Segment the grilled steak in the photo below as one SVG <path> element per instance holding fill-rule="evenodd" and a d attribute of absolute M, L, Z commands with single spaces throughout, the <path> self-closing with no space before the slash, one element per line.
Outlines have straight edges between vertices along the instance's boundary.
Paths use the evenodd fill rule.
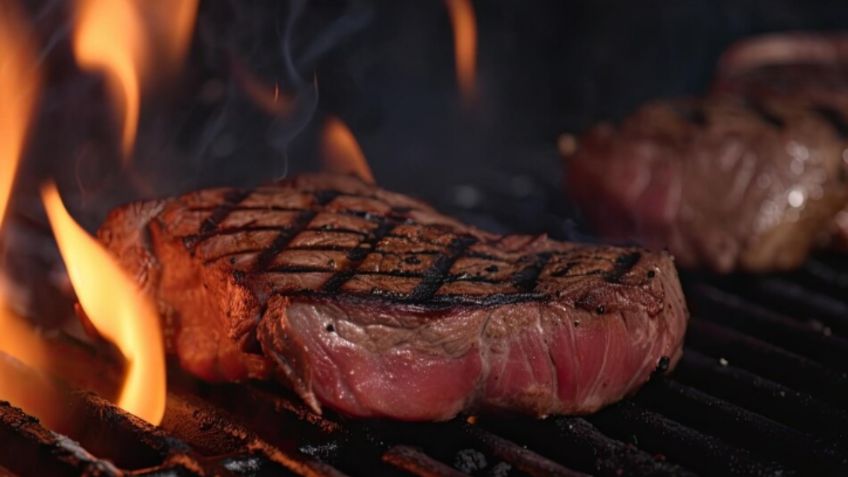
<path fill-rule="evenodd" d="M 502 409 L 538 415 L 591 412 L 636 390 L 656 368 L 670 369 L 679 358 L 688 314 L 670 255 L 637 249 L 574 245 L 541 237 L 492 235 L 449 219 L 419 201 L 369 185 L 349 176 L 308 175 L 251 190 L 211 189 L 173 199 L 132 204 L 113 211 L 99 232 L 101 239 L 156 299 L 163 314 L 168 347 L 187 370 L 207 380 L 235 380 L 275 376 L 291 386 L 317 413 L 323 405 L 351 415 L 416 420 L 444 420 L 466 409 Z"/>
<path fill-rule="evenodd" d="M 760 271 L 797 267 L 848 200 L 848 190 L 843 132 L 830 115 L 805 103 L 764 98 L 746 99 L 719 96 L 698 100 L 659 102 L 643 107 L 617 127 L 601 124 L 584 135 L 576 152 L 567 158 L 566 188 L 597 229 L 606 236 L 625 240 L 636 239 L 651 247 L 668 247 L 683 266 L 706 266 L 722 273 L 737 269 Z"/>
<path fill-rule="evenodd" d="M 774 100 L 788 100 L 803 104 L 822 115 L 837 129 L 845 143 L 842 147 L 848 149 L 848 33 L 801 33 L 785 34 L 766 35 L 742 41 L 732 46 L 720 59 L 715 86 L 716 91 L 741 95 L 747 97 Z M 832 225 L 831 244 L 838 248 L 848 249 L 848 210 L 842 210 Z"/>

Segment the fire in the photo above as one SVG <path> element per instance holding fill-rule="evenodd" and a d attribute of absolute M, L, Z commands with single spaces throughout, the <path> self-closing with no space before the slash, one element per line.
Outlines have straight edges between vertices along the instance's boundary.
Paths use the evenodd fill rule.
<path fill-rule="evenodd" d="M 115 102 L 121 105 L 123 114 L 122 131 L 122 146 L 124 157 L 128 157 L 133 147 L 139 118 L 140 106 L 140 69 L 146 54 L 142 24 L 134 5 L 130 0 L 79 0 L 76 30 L 74 37 L 74 49 L 76 57 L 83 68 L 106 72 L 107 81 Z"/>
<path fill-rule="evenodd" d="M 121 268 L 114 258 L 92 237 L 75 222 L 64 207 L 56 186 L 51 184 L 43 189 L 42 196 L 50 223 L 81 307 L 102 336 L 111 341 L 121 350 L 127 361 L 127 373 L 117 404 L 128 411 L 154 424 L 159 424 L 164 414 L 166 395 L 166 378 L 163 342 L 158 316 L 152 303 L 144 296 L 135 283 Z"/>
<path fill-rule="evenodd" d="M 470 0 L 445 0 L 446 5 L 451 22 L 454 35 L 454 44 L 457 80 L 462 95 L 466 102 L 473 102 L 476 96 L 476 73 L 477 51 L 477 28 L 474 10 Z"/>
<path fill-rule="evenodd" d="M 335 172 L 352 173 L 369 183 L 375 183 L 374 178 L 364 154 L 350 129 L 339 118 L 329 117 L 324 128 L 322 138 L 322 156 L 327 169 Z"/>
<path fill-rule="evenodd" d="M 281 93 L 279 83 L 274 83 L 273 87 L 268 85 L 261 79 L 251 72 L 240 62 L 234 61 L 234 66 L 233 71 L 243 90 L 254 104 L 270 115 L 277 116 L 285 116 L 291 113 L 294 106 L 294 98 L 288 95 Z"/>
<path fill-rule="evenodd" d="M 0 224 L 4 217 L 26 134 L 33 111 L 39 83 L 39 79 L 36 68 L 35 51 L 30 41 L 31 36 L 20 13 L 11 3 L 0 1 Z"/>
<path fill-rule="evenodd" d="M 121 138 L 125 166 L 133 149 L 139 121 L 142 80 L 149 71 L 154 57 L 164 56 L 166 67 L 179 63 L 184 55 L 191 37 L 198 4 L 198 0 L 77 0 L 77 12 L 73 48 L 78 61 L 83 68 L 105 73 L 113 100 L 120 108 L 123 116 Z M 150 47 L 154 38 L 164 42 L 159 52 Z"/>
<path fill-rule="evenodd" d="M 31 36 L 23 16 L 15 4 L 8 1 L 0 1 L 0 225 L 3 222 L 21 153 L 37 97 L 39 78 Z M 6 304 L 4 290 L 0 287 L 0 398 L 11 401 L 50 424 L 58 423 L 50 389 L 46 384 L 45 378 L 36 372 L 28 372 L 27 368 L 38 370 L 46 369 L 49 364 L 45 346 L 39 333 L 22 318 L 11 311 Z"/>
<path fill-rule="evenodd" d="M 158 49 L 169 64 L 168 67 L 173 71 L 180 67 L 187 52 L 193 32 L 199 4 L 199 0 L 136 0 L 136 5 L 145 17 L 148 30 L 148 39 L 159 39 Z"/>

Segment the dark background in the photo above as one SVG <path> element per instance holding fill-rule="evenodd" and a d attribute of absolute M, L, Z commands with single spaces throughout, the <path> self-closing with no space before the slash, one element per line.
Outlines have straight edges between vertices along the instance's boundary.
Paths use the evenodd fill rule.
<path fill-rule="evenodd" d="M 445 210 L 493 229 L 575 235 L 569 217 L 574 215 L 560 198 L 556 137 L 563 132 L 577 132 L 602 119 L 617 119 L 648 99 L 698 94 L 708 86 L 717 57 L 733 40 L 765 32 L 791 30 L 834 30 L 848 24 L 848 1 L 834 0 L 809 2 L 782 0 L 513 1 L 499 0 L 474 1 L 479 33 L 478 100 L 473 108 L 462 108 L 454 79 L 452 33 L 444 2 L 415 0 L 359 1 L 202 0 L 192 48 L 183 74 L 170 84 L 145 92 L 141 127 L 131 169 L 118 168 L 117 136 L 100 78 L 79 71 L 70 54 L 67 17 L 71 1 L 28 1 L 41 38 L 47 82 L 42 111 L 28 151 L 17 197 L 19 208 L 32 209 L 38 182 L 56 176 L 74 214 L 89 228 L 96 227 L 110 207 L 130 199 L 172 194 L 210 185 L 249 185 L 317 167 L 315 143 L 326 114 L 340 115 L 358 137 L 380 185 L 426 198 Z M 236 79 L 240 67 L 296 97 L 299 105 L 291 117 L 273 118 L 252 103 Z M 497 210 L 506 214 L 475 213 Z"/>

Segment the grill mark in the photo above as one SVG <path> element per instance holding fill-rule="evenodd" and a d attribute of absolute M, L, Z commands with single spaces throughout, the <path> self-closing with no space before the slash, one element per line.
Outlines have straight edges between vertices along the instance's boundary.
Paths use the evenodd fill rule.
<path fill-rule="evenodd" d="M 281 231 L 270 245 L 259 253 L 253 268 L 253 272 L 256 273 L 264 271 L 278 254 L 296 237 L 307 228 L 312 219 L 317 215 L 320 208 L 302 211 L 295 220 L 292 226 Z M 315 195 L 316 200 L 320 206 L 324 206 L 333 200 L 336 196 L 335 191 L 318 191 Z"/>
<path fill-rule="evenodd" d="M 192 249 L 205 239 L 215 234 L 217 229 L 221 222 L 226 219 L 235 207 L 250 195 L 250 191 L 236 189 L 230 191 L 225 194 L 223 202 L 212 208 L 209 216 L 201 223 L 198 234 L 183 238 L 183 243 L 187 248 Z"/>
<path fill-rule="evenodd" d="M 251 206 L 237 205 L 230 210 L 230 212 L 260 211 L 261 212 L 269 211 L 274 212 L 299 212 L 312 211 L 317 213 L 323 211 L 323 207 L 286 207 L 267 205 Z M 377 215 L 364 211 L 360 211 L 349 209 L 341 209 L 326 212 L 330 214 L 354 217 L 365 219 L 371 222 L 377 222 Z M 187 207 L 188 211 L 193 212 L 212 211 L 216 207 L 206 206 Z"/>
<path fill-rule="evenodd" d="M 610 283 L 620 283 L 623 276 L 631 270 L 640 260 L 643 255 L 639 252 L 631 252 L 618 256 L 615 262 L 614 268 L 604 275 L 605 280 Z"/>
<path fill-rule="evenodd" d="M 342 294 L 330 293 L 318 290 L 278 291 L 273 293 L 281 296 L 326 299 L 338 299 L 371 302 L 389 303 L 399 305 L 407 305 L 424 306 L 434 309 L 446 309 L 458 306 L 496 306 L 533 301 L 539 302 L 551 299 L 550 295 L 539 293 L 497 293 L 478 296 L 466 295 L 446 295 L 434 296 L 427 301 L 411 303 L 409 297 L 390 293 L 350 293 Z"/>
<path fill-rule="evenodd" d="M 554 270 L 550 276 L 559 278 L 567 276 L 570 271 L 577 266 L 578 262 L 572 261 L 567 263 L 563 266 Z"/>
<path fill-rule="evenodd" d="M 293 225 L 279 226 L 267 226 L 245 225 L 237 227 L 230 227 L 218 230 L 212 235 L 197 241 L 199 243 L 214 236 L 219 236 L 236 235 L 241 233 L 271 231 L 275 231 L 282 232 L 291 229 Z M 302 232 L 329 232 L 348 235 L 366 236 L 367 233 L 357 230 L 341 228 L 311 227 L 302 228 Z M 189 238 L 192 236 L 183 237 L 183 239 Z M 298 217 L 295 222 L 299 219 Z"/>
<path fill-rule="evenodd" d="M 761 102 L 752 100 L 746 100 L 744 103 L 747 108 L 758 115 L 760 119 L 777 129 L 781 129 L 785 127 L 785 121 L 781 118 L 766 108 Z"/>
<path fill-rule="evenodd" d="M 432 299 L 436 292 L 445 282 L 448 277 L 448 272 L 453 265 L 465 252 L 470 246 L 477 242 L 476 237 L 466 235 L 455 238 L 448 246 L 444 254 L 440 254 L 431 266 L 425 273 L 421 283 L 408 295 L 408 301 L 415 303 L 420 303 Z"/>
<path fill-rule="evenodd" d="M 515 273 L 510 279 L 515 288 L 521 292 L 526 293 L 533 292 L 537 286 L 539 277 L 545 266 L 551 258 L 551 253 L 540 253 L 535 258 L 533 263 Z"/>
<path fill-rule="evenodd" d="M 845 119 L 840 113 L 839 111 L 831 107 L 824 105 L 817 105 L 811 108 L 818 115 L 827 122 L 829 123 L 842 139 L 848 138 L 848 124 Z"/>
<path fill-rule="evenodd" d="M 224 202 L 216 207 L 207 219 L 202 224 L 199 230 L 201 234 L 208 234 L 214 232 L 218 226 L 230 213 L 233 207 L 245 199 L 250 193 L 249 191 L 236 190 L 228 192 L 225 196 Z"/>
<path fill-rule="evenodd" d="M 369 254 L 374 251 L 378 243 L 400 223 L 391 218 L 383 218 L 377 228 L 356 247 L 348 251 L 346 268 L 337 272 L 327 280 L 322 288 L 323 292 L 332 293 L 337 292 L 341 287 L 345 283 L 353 277 L 359 266 Z"/>

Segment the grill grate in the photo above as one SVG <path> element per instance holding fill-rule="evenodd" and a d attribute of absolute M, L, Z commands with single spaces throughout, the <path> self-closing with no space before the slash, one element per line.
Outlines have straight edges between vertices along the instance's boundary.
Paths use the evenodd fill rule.
<path fill-rule="evenodd" d="M 787 475 L 797 474 L 838 475 L 848 471 L 848 383 L 845 369 L 845 338 L 816 324 L 821 292 L 804 295 L 811 283 L 781 276 L 795 291 L 788 299 L 809 314 L 781 313 L 784 302 L 768 299 L 769 286 L 749 277 L 746 286 L 687 276 L 685 281 L 693 312 L 686 353 L 674 375 L 656 378 L 633 398 L 588 417 L 554 417 L 540 421 L 517 416 L 482 416 L 443 423 L 410 424 L 351 420 L 331 414 L 316 416 L 287 391 L 266 383 L 218 385 L 202 384 L 173 370 L 165 419 L 158 429 L 133 418 L 94 393 L 68 391 L 68 412 L 85 426 L 70 426 L 67 437 L 44 428 L 38 421 L 8 404 L 0 405 L 0 461 L 6 474 L 41 475 L 308 475 L 409 475 L 436 476 L 473 475 L 499 476 L 664 475 Z M 73 357 L 97 359 L 67 339 L 56 339 L 56 346 L 66 347 Z M 832 276 L 843 276 L 837 270 L 827 267 Z"/>
<path fill-rule="evenodd" d="M 797 272 L 758 277 L 722 277 L 691 275 L 682 277 L 692 313 L 685 354 L 673 375 L 656 378 L 634 397 L 591 416 L 532 419 L 519 416 L 468 416 L 445 423 L 401 423 L 353 420 L 332 413 L 315 416 L 292 393 L 271 383 L 213 385 L 199 382 L 171 369 L 166 414 L 161 427 L 151 427 L 116 408 L 100 394 L 65 390 L 73 423 L 55 433 L 7 403 L 0 406 L 0 475 L 206 476 L 337 475 L 501 476 L 824 475 L 848 475 L 848 256 L 825 254 L 813 258 Z M 528 230 L 525 216 L 509 210 L 548 210 L 555 201 L 546 193 L 509 199 L 496 179 L 491 181 L 494 192 L 482 191 L 482 204 L 513 204 L 495 219 L 508 228 Z M 115 376 L 99 354 L 60 336 L 51 343 L 69 358 L 62 371 L 69 382 L 79 383 L 92 374 Z M 542 214 L 537 225 L 553 231 L 556 211 Z M 457 214 L 473 221 L 473 215 L 483 212 L 491 223 L 492 211 L 467 209 Z M 559 193 L 557 187 L 533 183 L 529 189 Z"/>

